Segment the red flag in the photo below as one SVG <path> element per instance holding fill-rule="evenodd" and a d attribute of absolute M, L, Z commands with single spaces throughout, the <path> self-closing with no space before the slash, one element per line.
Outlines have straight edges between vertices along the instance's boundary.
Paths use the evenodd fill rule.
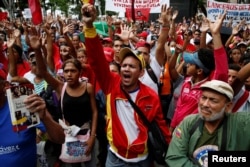
<path fill-rule="evenodd" d="M 32 21 L 34 25 L 38 25 L 38 24 L 42 23 L 42 13 L 40 4 L 39 0 L 28 0 L 30 10 L 31 10 L 32 17 Z"/>

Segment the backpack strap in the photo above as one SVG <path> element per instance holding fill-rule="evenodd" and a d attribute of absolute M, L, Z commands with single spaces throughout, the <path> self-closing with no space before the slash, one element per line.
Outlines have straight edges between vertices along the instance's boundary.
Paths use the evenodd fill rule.
<path fill-rule="evenodd" d="M 147 65 L 146 68 L 147 71 L 150 77 L 154 82 L 155 83 L 158 85 L 158 80 L 154 72 L 150 66 L 151 65 Z"/>
<path fill-rule="evenodd" d="M 67 82 L 65 82 L 62 88 L 61 93 L 61 102 L 60 100 L 61 104 L 62 116 L 65 123 L 65 121 L 63 109 L 63 99 L 65 91 L 67 86 Z"/>
<path fill-rule="evenodd" d="M 201 124 L 203 120 L 200 118 L 198 118 L 198 119 L 193 125 L 189 131 L 190 136 L 191 138 L 191 136 L 200 124 L 200 122 Z"/>
<path fill-rule="evenodd" d="M 160 95 L 160 91 L 161 87 L 159 82 L 158 81 L 157 77 L 154 72 L 152 68 L 151 68 L 149 64 L 148 66 L 147 64 L 146 69 L 150 77 L 157 86 L 158 88 L 158 95 Z"/>

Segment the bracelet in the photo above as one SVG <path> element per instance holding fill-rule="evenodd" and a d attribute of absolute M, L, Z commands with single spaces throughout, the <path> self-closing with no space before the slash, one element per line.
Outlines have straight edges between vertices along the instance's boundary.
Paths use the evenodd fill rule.
<path fill-rule="evenodd" d="M 169 28 L 170 28 L 170 25 L 168 24 L 164 24 L 163 23 L 162 28 L 166 28 L 164 27 Z"/>
<path fill-rule="evenodd" d="M 162 27 L 161 30 L 170 30 L 170 27 Z"/>

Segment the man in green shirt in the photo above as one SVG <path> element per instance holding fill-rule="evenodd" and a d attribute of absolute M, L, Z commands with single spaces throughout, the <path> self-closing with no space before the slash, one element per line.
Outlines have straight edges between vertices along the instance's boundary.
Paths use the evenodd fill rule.
<path fill-rule="evenodd" d="M 234 93 L 230 85 L 225 82 L 217 80 L 206 81 L 201 87 L 202 94 L 198 103 L 198 109 L 199 113 L 187 116 L 175 130 L 173 134 L 166 158 L 166 161 L 170 167 L 174 167 L 185 166 L 189 167 L 198 166 L 204 166 L 204 160 L 208 155 L 209 151 L 250 151 L 250 133 L 249 129 L 250 125 L 250 113 L 248 112 L 231 113 L 232 101 Z"/>

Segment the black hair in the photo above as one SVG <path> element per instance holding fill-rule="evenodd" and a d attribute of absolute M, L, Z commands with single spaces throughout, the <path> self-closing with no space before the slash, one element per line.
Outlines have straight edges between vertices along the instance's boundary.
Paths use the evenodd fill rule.
<path fill-rule="evenodd" d="M 118 62 L 112 61 L 108 64 L 110 65 L 114 65 L 117 66 L 119 72 L 120 72 L 120 68 L 121 68 L 120 64 L 116 63 Z"/>
<path fill-rule="evenodd" d="M 243 65 L 245 65 L 249 63 L 250 61 L 250 53 L 248 52 L 246 52 L 242 57 L 242 61 Z"/>
<path fill-rule="evenodd" d="M 114 41 L 117 40 L 122 41 L 122 39 L 117 35 L 114 36 Z"/>
<path fill-rule="evenodd" d="M 199 32 L 201 35 L 201 33 L 200 29 L 196 29 L 195 28 L 194 33 L 197 32 Z"/>
<path fill-rule="evenodd" d="M 22 56 L 23 52 L 22 47 L 19 46 L 15 44 L 13 44 L 13 48 L 17 51 L 18 55 L 19 55 L 18 62 L 23 62 Z"/>
<path fill-rule="evenodd" d="M 228 69 L 231 70 L 238 71 L 236 72 L 240 71 L 241 67 L 239 65 L 235 64 L 229 64 L 229 65 Z"/>
<path fill-rule="evenodd" d="M 4 41 L 8 40 L 7 39 L 6 36 L 6 32 L 2 30 L 0 30 L 0 34 L 3 34 L 4 36 Z"/>
<path fill-rule="evenodd" d="M 24 28 L 21 26 L 19 26 L 18 29 L 19 29 L 21 34 L 25 33 L 24 32 Z"/>
<path fill-rule="evenodd" d="M 215 68 L 215 63 L 213 51 L 210 49 L 204 48 L 202 48 L 198 50 L 198 57 L 201 62 L 209 71 L 208 73 L 204 73 L 206 77 L 210 75 L 211 71 L 213 71 Z"/>

